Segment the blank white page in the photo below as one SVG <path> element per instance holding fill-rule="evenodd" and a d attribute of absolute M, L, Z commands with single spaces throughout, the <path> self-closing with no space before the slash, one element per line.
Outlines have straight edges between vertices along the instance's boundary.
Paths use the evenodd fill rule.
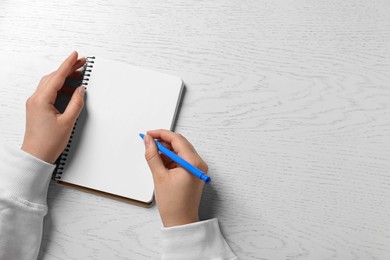
<path fill-rule="evenodd" d="M 179 102 L 183 86 L 183 82 L 180 78 L 140 68 L 123 63 L 103 59 L 96 57 L 88 84 L 86 93 L 84 110 L 80 116 L 76 126 L 75 135 L 72 140 L 70 153 L 66 161 L 61 180 L 66 182 L 148 203 L 152 201 L 154 188 L 152 176 L 144 157 L 145 150 L 143 140 L 139 137 L 139 133 L 144 133 L 148 130 L 155 129 L 171 129 Z"/>

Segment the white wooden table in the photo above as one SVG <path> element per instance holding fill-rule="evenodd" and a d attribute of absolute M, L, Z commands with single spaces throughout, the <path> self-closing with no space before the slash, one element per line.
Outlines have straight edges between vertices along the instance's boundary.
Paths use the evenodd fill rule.
<path fill-rule="evenodd" d="M 61 59 L 75 49 L 83 55 L 99 55 L 180 76 L 185 80 L 187 90 L 175 129 L 188 138 L 208 163 L 213 182 L 205 189 L 201 207 L 202 219 L 218 217 L 225 237 L 236 254 L 243 259 L 390 259 L 390 4 L 389 0 L 319 1 L 308 0 L 232 1 L 128 0 L 106 1 L 26 1 L 2 0 L 0 4 L 0 51 L 17 55 L 30 52 Z M 48 199 L 50 211 L 46 218 L 40 259 L 146 259 L 159 258 L 161 224 L 156 207 L 147 209 L 57 186 L 51 184 Z M 0 133 L 3 138 L 21 141 L 24 110 L 23 90 L 6 91 L 14 82 L 0 82 Z M 36 76 L 32 71 L 24 70 L 20 78 Z"/>

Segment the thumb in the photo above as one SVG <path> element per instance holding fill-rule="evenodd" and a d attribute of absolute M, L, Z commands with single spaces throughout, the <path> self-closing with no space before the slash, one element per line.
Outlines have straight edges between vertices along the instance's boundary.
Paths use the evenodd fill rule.
<path fill-rule="evenodd" d="M 147 135 L 144 136 L 145 150 L 145 158 L 153 175 L 153 177 L 155 181 L 161 178 L 163 178 L 164 174 L 167 171 L 159 154 L 155 143 L 151 137 Z"/>
<path fill-rule="evenodd" d="M 84 104 L 85 87 L 81 86 L 74 91 L 74 92 L 62 116 L 64 117 L 66 121 L 76 121 L 76 120 L 83 108 Z"/>

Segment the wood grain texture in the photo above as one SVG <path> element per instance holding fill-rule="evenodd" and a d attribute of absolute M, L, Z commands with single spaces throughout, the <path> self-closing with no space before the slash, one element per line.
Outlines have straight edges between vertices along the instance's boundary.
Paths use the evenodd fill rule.
<path fill-rule="evenodd" d="M 209 164 L 213 183 L 205 189 L 201 209 L 202 218 L 218 217 L 224 234 L 235 253 L 243 259 L 390 259 L 390 9 L 390 2 L 386 0 L 326 1 L 297 0 L 253 1 L 151 1 L 77 1 L 5 1 L 0 2 L 0 51 L 20 57 L 31 52 L 60 60 L 74 49 L 85 55 L 100 55 L 180 76 L 184 79 L 187 89 L 175 129 L 190 140 Z M 46 219 L 40 259 L 143 259 L 158 258 L 160 250 L 159 231 L 160 223 L 156 207 L 145 209 L 53 185 L 49 192 L 50 212 Z M 0 83 L 0 136 L 18 142 L 22 136 L 24 96 L 36 87 L 22 85 L 38 77 L 33 71 L 15 70 L 15 64 L 21 64 L 21 58 L 16 58 L 6 71 L 15 80 Z"/>

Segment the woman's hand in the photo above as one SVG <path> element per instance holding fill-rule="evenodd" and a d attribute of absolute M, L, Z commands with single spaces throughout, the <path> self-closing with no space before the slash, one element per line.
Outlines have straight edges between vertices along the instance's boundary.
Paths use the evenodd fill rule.
<path fill-rule="evenodd" d="M 164 130 L 156 130 L 152 131 L 148 131 L 144 138 L 145 146 L 146 147 L 145 154 L 146 159 L 152 172 L 155 186 L 155 198 L 164 227 L 168 227 L 187 224 L 199 221 L 199 208 L 204 182 L 193 175 L 163 155 L 159 154 L 155 143 L 152 139 L 157 139 L 165 146 L 173 151 L 181 157 L 202 171 L 207 174 L 208 166 L 197 153 L 192 145 L 184 137 L 179 134 Z"/>
<path fill-rule="evenodd" d="M 50 74 L 43 77 L 34 93 L 26 102 L 26 129 L 23 143 L 21 149 L 38 158 L 49 163 L 54 163 L 58 157 L 63 151 L 67 144 L 71 134 L 73 126 L 84 105 L 84 98 L 85 88 L 81 86 L 75 90 L 69 103 L 65 111 L 61 114 L 54 106 L 57 94 L 63 86 L 66 78 L 75 72 L 85 64 L 85 58 L 78 59 L 78 52 L 73 52 L 62 64 L 58 69 Z"/>

